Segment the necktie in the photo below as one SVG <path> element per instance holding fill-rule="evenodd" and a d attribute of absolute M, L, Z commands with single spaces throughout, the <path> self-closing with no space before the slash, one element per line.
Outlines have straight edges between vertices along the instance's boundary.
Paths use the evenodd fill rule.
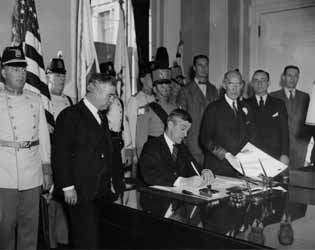
<path fill-rule="evenodd" d="M 264 104 L 264 101 L 262 96 L 260 96 L 259 107 L 262 108 L 263 108 Z"/>
<path fill-rule="evenodd" d="M 294 96 L 293 95 L 293 91 L 291 89 L 289 92 L 289 100 L 292 101 L 293 101 Z"/>
<path fill-rule="evenodd" d="M 173 145 L 173 150 L 171 155 L 172 155 L 173 160 L 176 162 L 178 153 L 178 145 L 176 144 Z"/>
<path fill-rule="evenodd" d="M 98 111 L 98 114 L 101 120 L 101 125 L 103 125 L 107 123 L 107 118 L 104 112 L 102 111 Z"/>
<path fill-rule="evenodd" d="M 236 117 L 237 114 L 237 110 L 236 103 L 234 100 L 232 104 L 234 114 Z"/>

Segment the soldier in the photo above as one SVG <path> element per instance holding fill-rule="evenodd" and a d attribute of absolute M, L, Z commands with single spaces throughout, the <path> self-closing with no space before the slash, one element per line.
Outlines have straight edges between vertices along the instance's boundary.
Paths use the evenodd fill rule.
<path fill-rule="evenodd" d="M 58 52 L 57 58 L 52 58 L 47 66 L 46 71 L 46 76 L 51 96 L 51 102 L 52 112 L 56 121 L 57 117 L 62 110 L 68 107 L 73 105 L 71 98 L 63 93 L 64 88 L 65 84 L 66 75 L 66 71 L 64 63 L 61 52 Z M 68 227 L 65 213 L 62 204 L 53 199 L 54 200 L 50 200 L 48 208 L 49 214 L 49 221 L 50 245 L 52 248 L 56 248 L 58 243 L 61 244 L 69 244 L 68 233 Z M 53 136 L 52 138 L 52 144 L 53 142 Z"/>
<path fill-rule="evenodd" d="M 140 156 L 144 143 L 146 142 L 149 136 L 157 137 L 163 134 L 168 114 L 176 108 L 176 105 L 170 102 L 171 90 L 171 79 L 170 81 L 171 74 L 170 69 L 157 69 L 152 72 L 153 84 L 153 89 L 156 96 L 156 101 L 149 104 L 142 108 L 138 110 L 138 118 L 136 130 L 136 146 L 138 158 Z"/>
<path fill-rule="evenodd" d="M 56 119 L 60 112 L 67 107 L 73 105 L 73 102 L 71 98 L 63 93 L 64 87 L 65 87 L 66 71 L 64 63 L 61 52 L 59 52 L 57 56 L 57 58 L 52 58 L 46 69 L 47 81 L 51 95 L 52 111 L 55 119 Z"/>
<path fill-rule="evenodd" d="M 10 249 L 33 250 L 37 248 L 37 238 L 39 218 L 39 204 L 41 189 L 42 184 L 45 189 L 49 189 L 52 183 L 50 163 L 50 140 L 48 127 L 43 106 L 40 97 L 36 94 L 30 91 L 23 89 L 26 81 L 26 62 L 23 51 L 21 47 L 6 47 L 3 53 L 2 60 L 2 68 L 1 72 L 5 83 L 4 88 L 0 90 L 0 163 L 0 249 Z"/>
<path fill-rule="evenodd" d="M 117 88 L 122 85 L 117 85 L 116 93 L 119 95 L 114 97 L 112 102 L 108 109 L 105 112 L 108 120 L 108 124 L 111 135 L 113 146 L 113 185 L 116 195 L 119 196 L 121 195 L 124 189 L 124 184 L 123 180 L 124 174 L 124 168 L 123 163 L 127 166 L 132 163 L 132 152 L 130 149 L 132 146 L 129 128 L 126 124 L 126 120 L 124 114 L 123 103 L 119 97 L 120 89 Z M 109 61 L 100 64 L 100 68 L 101 72 L 111 77 L 116 78 L 116 71 L 115 73 L 113 62 Z"/>
<path fill-rule="evenodd" d="M 152 91 L 153 86 L 152 85 L 151 66 L 149 62 L 141 67 L 139 74 L 139 82 L 141 86 L 141 90 L 134 95 L 129 98 L 126 111 L 126 117 L 130 132 L 131 137 L 132 145 L 131 147 L 134 153 L 133 156 L 133 164 L 136 165 L 138 158 L 135 152 L 136 144 L 136 133 L 137 117 L 142 108 L 149 103 L 154 102 L 155 98 Z"/>

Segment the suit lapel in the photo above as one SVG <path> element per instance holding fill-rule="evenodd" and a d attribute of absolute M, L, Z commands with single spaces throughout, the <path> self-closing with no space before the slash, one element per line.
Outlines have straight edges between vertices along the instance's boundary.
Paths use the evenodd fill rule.
<path fill-rule="evenodd" d="M 191 85 L 191 96 L 203 106 L 206 106 L 207 104 L 207 100 L 206 98 L 195 81 L 193 81 Z"/>
<path fill-rule="evenodd" d="M 176 164 L 173 159 L 169 148 L 164 137 L 164 135 L 162 135 L 159 137 L 160 141 L 161 151 L 165 154 L 161 154 L 166 156 L 166 157 L 165 161 L 169 164 L 174 168 L 176 168 Z"/>

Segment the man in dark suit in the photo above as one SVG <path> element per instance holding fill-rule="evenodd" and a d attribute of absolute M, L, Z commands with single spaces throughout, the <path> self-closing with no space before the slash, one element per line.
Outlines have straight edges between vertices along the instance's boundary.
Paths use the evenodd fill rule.
<path fill-rule="evenodd" d="M 216 174 L 235 177 L 238 173 L 231 167 L 226 159 L 235 157 L 233 155 L 237 154 L 248 141 L 253 138 L 253 115 L 249 105 L 242 101 L 237 100 L 241 93 L 243 83 L 241 74 L 238 71 L 234 70 L 226 73 L 224 77 L 223 84 L 226 92 L 222 98 L 215 102 L 208 105 L 207 109 L 205 110 L 200 132 L 200 140 L 205 152 L 205 160 L 204 167 L 212 170 Z"/>
<path fill-rule="evenodd" d="M 54 136 L 54 143 L 52 153 L 52 160 L 56 186 L 56 192 L 61 191 L 64 195 L 64 200 L 68 208 L 70 220 L 70 232 L 73 248 L 99 248 L 99 222 L 100 210 L 98 205 L 104 202 L 110 202 L 112 198 L 110 178 L 112 170 L 111 166 L 112 144 L 107 121 L 106 116 L 101 116 L 100 111 L 108 108 L 116 91 L 115 80 L 111 77 L 101 74 L 93 74 L 87 86 L 87 94 L 79 103 L 62 111 L 57 118 Z"/>
<path fill-rule="evenodd" d="M 212 175 L 211 171 L 208 169 L 201 170 L 198 164 L 191 154 L 187 147 L 182 142 L 190 128 L 192 123 L 192 120 L 190 116 L 186 111 L 180 109 L 176 109 L 170 113 L 168 117 L 165 132 L 160 137 L 150 137 L 148 141 L 145 144 L 142 153 L 140 157 L 139 164 L 141 175 L 146 185 L 180 186 L 183 185 L 201 186 L 205 181 L 209 182 Z M 201 176 L 197 176 L 197 172 L 201 174 Z"/>
<path fill-rule="evenodd" d="M 190 116 L 186 111 L 180 109 L 176 109 L 170 113 L 168 117 L 165 132 L 159 137 L 150 137 L 149 139 L 145 144 L 139 160 L 140 176 L 145 185 L 180 186 L 187 186 L 198 187 L 204 184 L 210 184 L 213 179 L 213 173 L 208 169 L 203 169 L 202 172 L 198 164 L 191 154 L 187 147 L 182 142 L 191 126 L 192 120 Z M 147 205 L 152 205 L 151 209 L 155 211 L 159 214 L 164 213 L 169 205 L 168 201 L 161 198 L 158 203 L 147 199 Z M 147 197 L 141 196 L 142 200 Z M 201 175 L 197 176 L 197 171 Z"/>
<path fill-rule="evenodd" d="M 298 82 L 300 71 L 298 67 L 293 65 L 289 65 L 284 68 L 282 76 L 282 80 L 283 88 L 270 94 L 272 96 L 284 100 L 288 114 L 289 135 L 290 147 L 289 160 L 290 158 L 290 168 L 298 168 L 304 166 L 307 150 L 308 145 L 310 138 L 310 132 L 305 123 L 306 116 L 310 98 L 308 94 L 296 89 L 296 86 Z"/>
<path fill-rule="evenodd" d="M 253 73 L 251 84 L 255 94 L 250 98 L 247 101 L 253 110 L 256 127 L 256 141 L 253 143 L 260 149 L 287 165 L 289 164 L 289 143 L 288 120 L 288 114 L 284 103 L 282 100 L 273 97 L 268 94 L 268 88 L 270 84 L 269 73 L 263 70 L 258 70 Z"/>
<path fill-rule="evenodd" d="M 209 60 L 207 56 L 203 55 L 196 55 L 193 60 L 193 69 L 195 73 L 195 78 L 181 89 L 177 97 L 177 106 L 187 111 L 191 116 L 193 121 L 191 129 L 188 134 L 185 142 L 193 156 L 197 161 L 201 166 L 204 160 L 204 156 L 200 146 L 199 139 L 200 126 L 203 113 L 208 104 L 216 100 L 218 96 L 217 90 L 215 86 L 208 81 L 209 64 Z"/>

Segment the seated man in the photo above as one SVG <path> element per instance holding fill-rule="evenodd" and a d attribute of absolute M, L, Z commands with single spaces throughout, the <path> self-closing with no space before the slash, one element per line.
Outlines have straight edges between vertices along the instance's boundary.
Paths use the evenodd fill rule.
<path fill-rule="evenodd" d="M 148 141 L 145 143 L 139 162 L 140 173 L 145 184 L 150 185 L 177 186 L 186 185 L 197 187 L 207 183 L 209 185 L 213 177 L 211 170 L 207 169 L 203 169 L 200 174 L 202 176 L 198 176 L 200 168 L 196 161 L 192 156 L 187 147 L 182 142 L 191 126 L 192 120 L 190 116 L 186 111 L 180 109 L 176 109 L 169 114 L 164 134 L 159 137 L 150 137 Z"/>
<path fill-rule="evenodd" d="M 148 141 L 145 144 L 139 160 L 140 175 L 144 183 L 149 186 L 153 185 L 172 186 L 185 186 L 198 187 L 205 184 L 209 185 L 214 178 L 211 170 L 207 169 L 200 170 L 200 168 L 196 161 L 192 156 L 188 149 L 182 142 L 191 126 L 192 121 L 191 117 L 186 111 L 179 109 L 174 109 L 168 116 L 165 131 L 160 137 L 150 137 Z M 156 214 L 161 214 L 165 213 L 171 201 L 162 198 L 158 201 L 144 196 L 144 192 L 141 196 L 141 204 L 145 210 L 150 210 Z"/>

